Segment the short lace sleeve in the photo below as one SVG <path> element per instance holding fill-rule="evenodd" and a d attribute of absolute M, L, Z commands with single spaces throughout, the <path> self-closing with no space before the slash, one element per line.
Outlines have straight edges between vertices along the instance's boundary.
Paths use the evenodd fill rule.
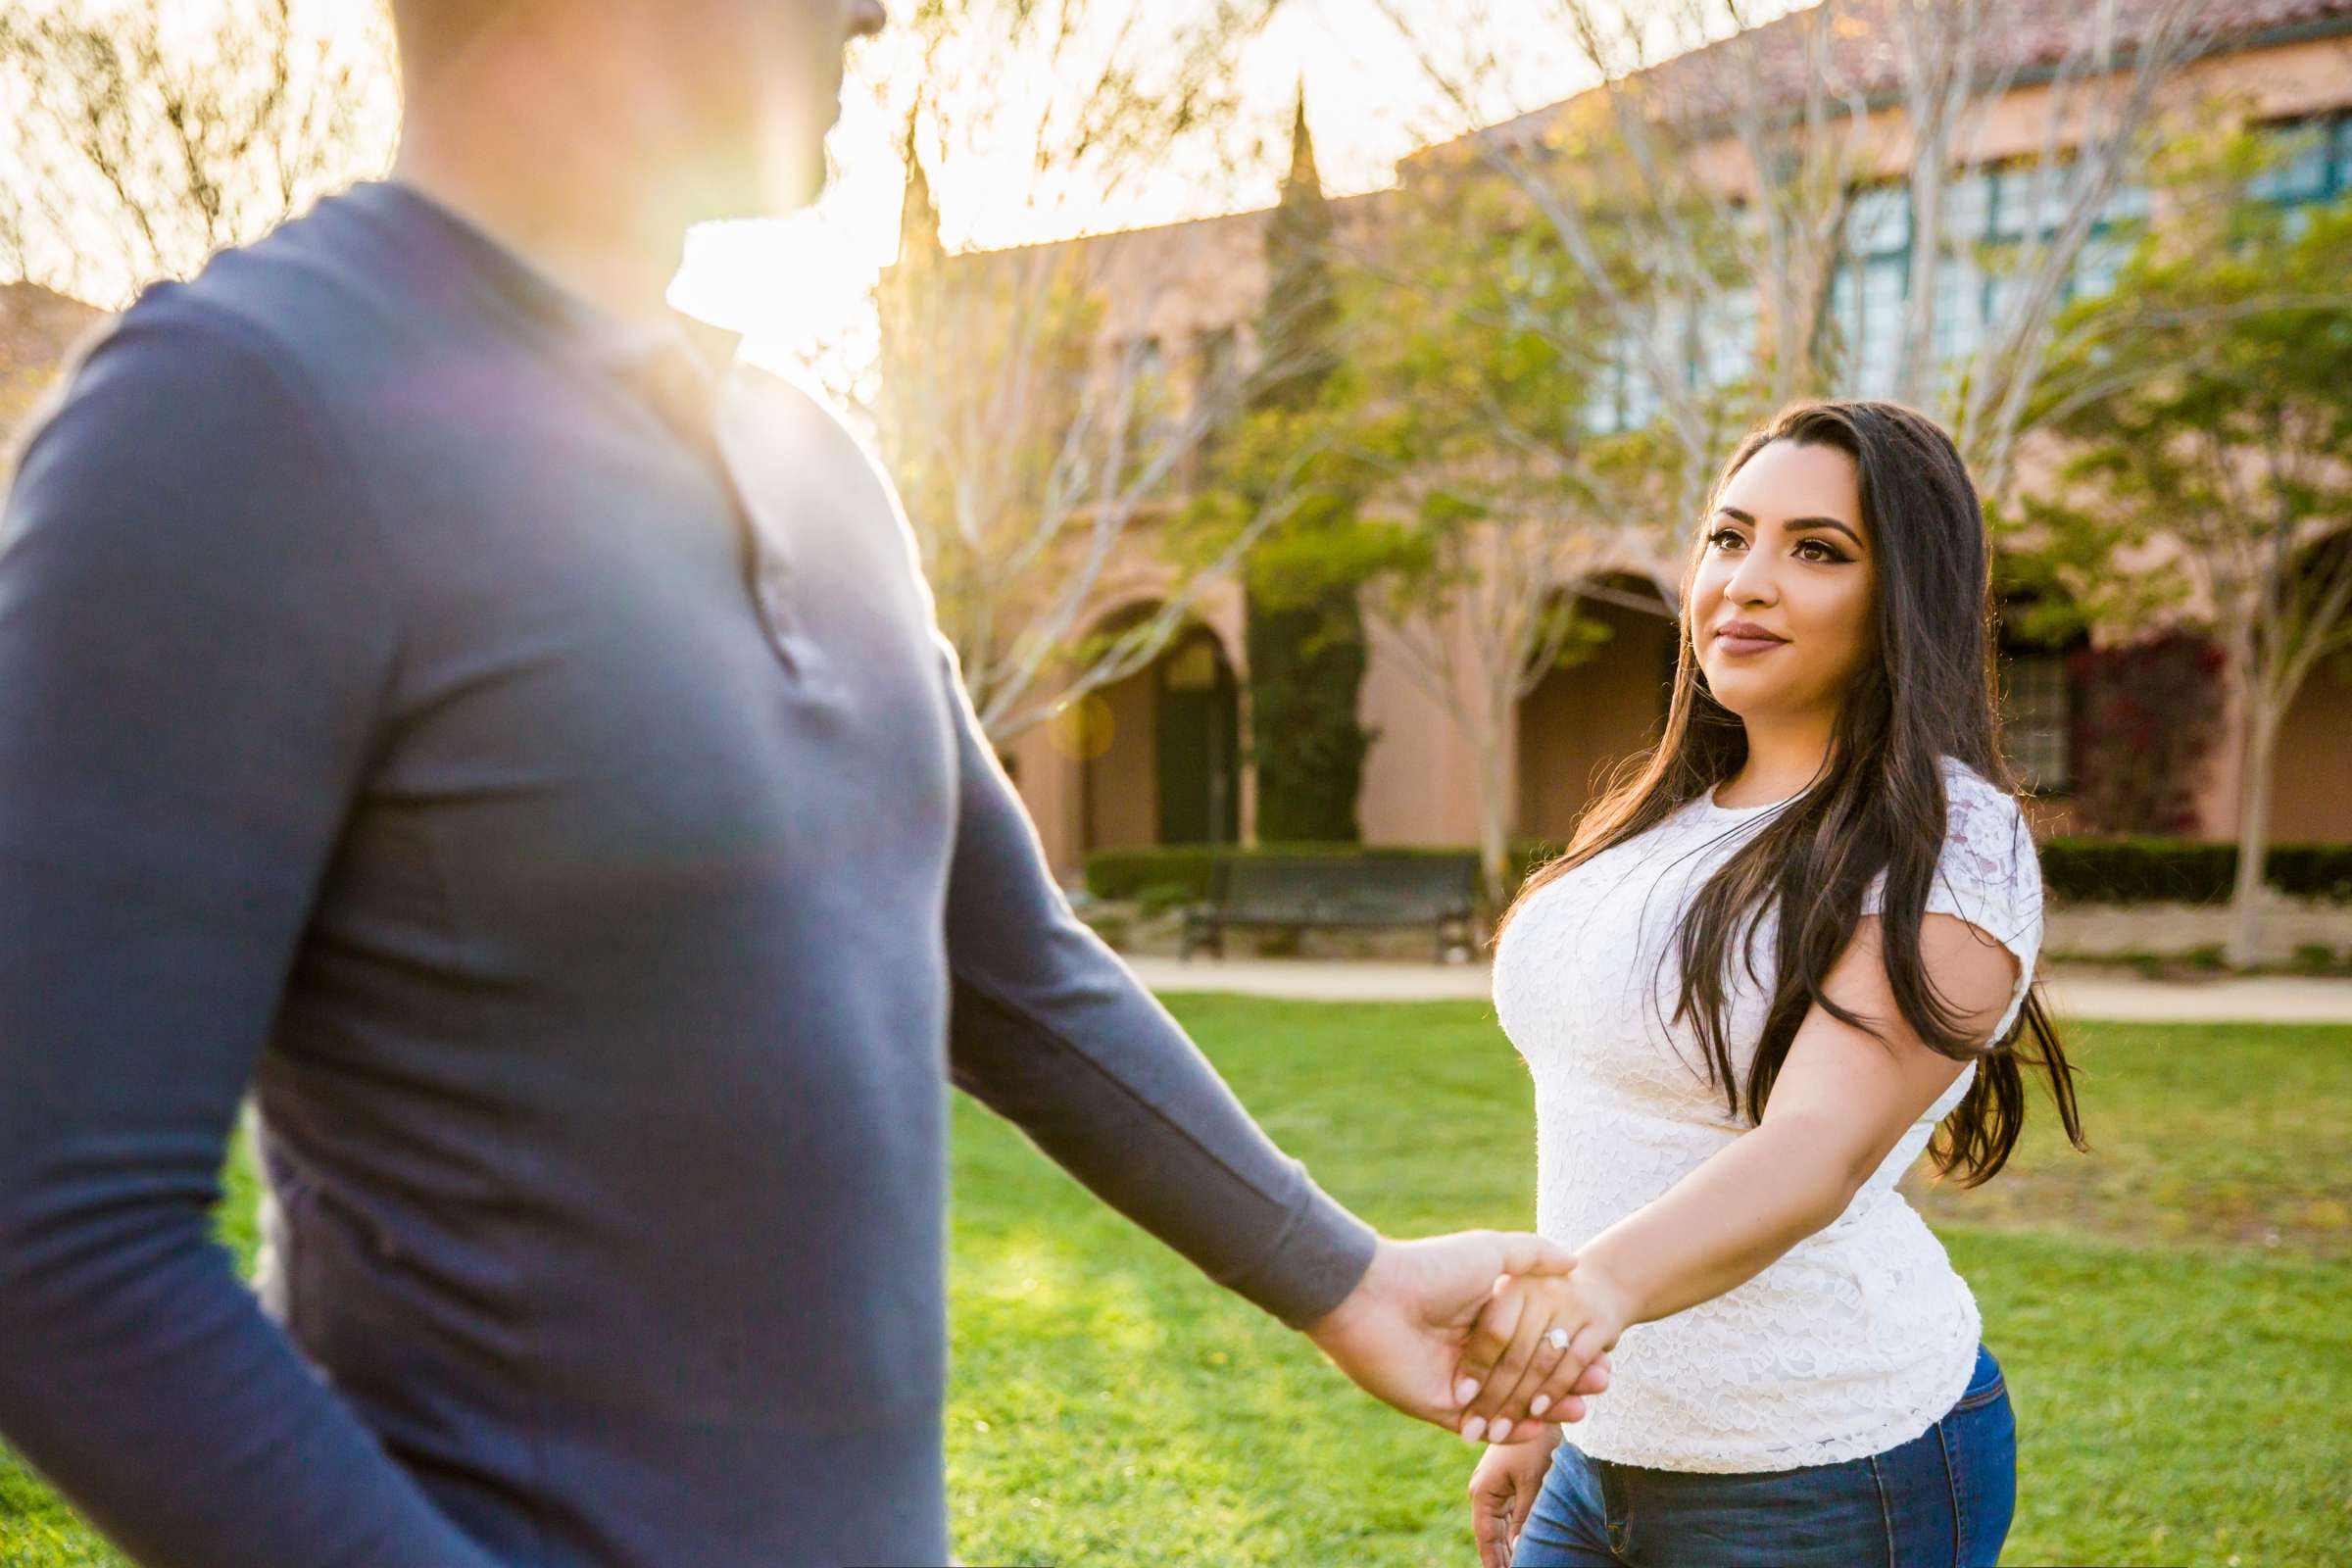
<path fill-rule="evenodd" d="M 1944 846 L 1926 898 L 1926 909 L 1952 914 L 1997 940 L 2019 958 L 2020 973 L 2008 1006 L 1988 1039 L 1999 1041 L 2013 1025 L 2034 976 L 2043 926 L 2043 887 L 2037 853 L 2018 800 L 1967 768 L 1947 770 L 1947 820 Z M 1880 913 L 1886 873 L 1883 868 L 1866 890 L 1859 909 L 1862 914 Z"/>

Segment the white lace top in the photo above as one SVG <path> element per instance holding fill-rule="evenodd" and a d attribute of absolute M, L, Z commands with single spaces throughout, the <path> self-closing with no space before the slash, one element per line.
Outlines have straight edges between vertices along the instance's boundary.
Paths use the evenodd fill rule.
<path fill-rule="evenodd" d="M 1976 1079 L 1972 1062 L 1904 1136 L 1840 1216 L 1734 1290 L 1667 1318 L 1628 1328 L 1612 1354 L 1612 1386 L 1565 1435 L 1592 1457 L 1661 1469 L 1716 1473 L 1777 1471 L 1873 1455 L 1921 1435 L 1965 1392 L 1982 1327 L 1976 1300 L 1936 1237 L 1893 1186 Z M 1493 988 L 1501 1025 L 1533 1072 L 1539 1134 L 1538 1229 L 1571 1249 L 1661 1195 L 1743 1131 L 1705 1075 L 1705 1052 L 1687 1024 L 1668 1031 L 1681 974 L 1673 936 L 1686 903 L 1747 835 L 1788 802 L 1732 809 L 1706 796 L 1546 885 L 1510 921 L 1495 954 Z M 2042 891 L 2038 862 L 2018 803 L 1957 759 L 1944 758 L 1948 836 L 1926 905 L 1976 924 L 2019 956 L 2020 981 L 1992 1040 L 2006 1033 L 2024 1000 L 2041 938 Z M 1732 963 L 1727 1042 L 1744 1084 L 1774 984 L 1777 911 L 1767 907 L 1750 937 L 1757 983 Z M 1884 871 L 1865 894 L 1863 913 L 1879 912 Z"/>

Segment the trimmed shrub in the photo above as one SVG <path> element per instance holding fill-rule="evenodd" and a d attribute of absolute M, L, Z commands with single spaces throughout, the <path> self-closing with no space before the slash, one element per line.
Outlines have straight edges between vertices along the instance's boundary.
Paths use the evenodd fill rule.
<path fill-rule="evenodd" d="M 2223 903 L 2229 899 L 2237 867 L 2235 845 L 2161 838 L 2109 838 L 2081 836 L 2052 838 L 2039 847 L 2045 887 L 2051 896 L 2079 902 L 2153 902 Z M 2283 843 L 2271 846 L 2265 855 L 2265 881 L 2289 896 L 2352 901 L 2352 845 Z"/>
<path fill-rule="evenodd" d="M 2052 838 L 2038 846 L 2045 887 L 2050 898 L 2072 902 L 2128 903 L 2158 902 L 2220 903 L 2228 900 L 2235 874 L 2236 849 L 2230 844 L 2164 838 L 2073 836 Z M 1165 846 L 1098 852 L 1085 859 L 1086 886 L 1098 899 L 1147 899 L 1157 907 L 1205 897 L 1212 865 L 1218 856 L 1462 856 L 1467 848 L 1311 843 L 1242 848 L 1230 846 Z M 2352 844 L 2286 843 L 2271 846 L 2265 858 L 2267 882 L 2286 895 L 2352 902 Z M 1558 845 L 1525 841 L 1512 844 L 1513 885 L 1560 852 Z"/>

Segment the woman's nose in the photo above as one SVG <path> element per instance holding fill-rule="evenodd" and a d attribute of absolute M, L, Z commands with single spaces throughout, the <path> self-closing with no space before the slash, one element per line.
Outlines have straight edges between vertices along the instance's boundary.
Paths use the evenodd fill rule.
<path fill-rule="evenodd" d="M 1724 595 L 1727 602 L 1742 605 L 1767 601 L 1778 595 L 1772 580 L 1772 565 L 1757 554 L 1752 552 L 1740 560 L 1725 583 Z"/>

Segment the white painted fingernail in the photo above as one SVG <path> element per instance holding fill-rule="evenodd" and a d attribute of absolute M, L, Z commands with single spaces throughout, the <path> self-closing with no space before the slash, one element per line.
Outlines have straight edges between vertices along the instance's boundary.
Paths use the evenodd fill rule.
<path fill-rule="evenodd" d="M 1480 1441 L 1488 1424 L 1485 1417 L 1471 1417 L 1462 1428 L 1462 1435 L 1465 1441 L 1474 1444 Z"/>
<path fill-rule="evenodd" d="M 1531 1401 L 1530 1408 L 1530 1414 L 1534 1416 L 1541 1416 L 1549 1406 L 1551 1402 L 1549 1396 L 1545 1395 L 1540 1395 Z"/>
<path fill-rule="evenodd" d="M 1457 1404 L 1465 1405 L 1475 1398 L 1482 1385 L 1479 1381 L 1467 1378 L 1458 1380 L 1454 1392 Z"/>
<path fill-rule="evenodd" d="M 1488 1441 L 1496 1445 L 1506 1442 L 1513 1425 L 1508 1419 L 1496 1419 L 1488 1435 Z"/>

